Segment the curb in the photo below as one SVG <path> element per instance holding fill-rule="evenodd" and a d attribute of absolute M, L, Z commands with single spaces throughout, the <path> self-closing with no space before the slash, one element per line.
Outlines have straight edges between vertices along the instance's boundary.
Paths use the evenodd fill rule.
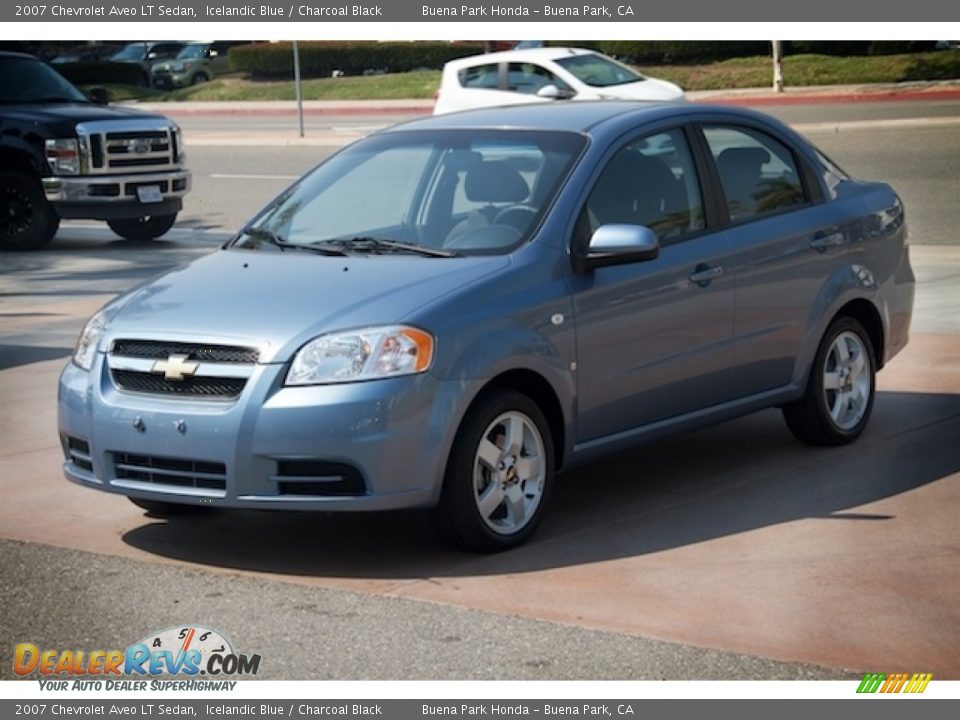
<path fill-rule="evenodd" d="M 784 94 L 742 95 L 705 92 L 703 97 L 697 97 L 697 92 L 692 93 L 691 101 L 695 103 L 755 107 L 842 103 L 960 100 L 960 87 L 922 90 L 885 90 L 854 92 L 798 94 Z M 226 102 L 219 108 L 213 101 L 201 107 L 178 107 L 177 103 L 138 103 L 129 105 L 173 117 L 210 117 L 221 116 L 244 117 L 288 117 L 296 115 L 296 108 L 287 101 L 264 101 L 261 106 L 239 106 Z M 331 117 L 385 115 L 427 115 L 432 114 L 434 103 L 430 101 L 391 105 L 366 104 L 362 101 L 352 105 L 347 102 L 339 101 L 326 106 L 314 104 L 305 105 L 303 111 L 305 116 L 316 117 Z M 269 106 L 276 102 L 284 102 L 284 107 Z"/>

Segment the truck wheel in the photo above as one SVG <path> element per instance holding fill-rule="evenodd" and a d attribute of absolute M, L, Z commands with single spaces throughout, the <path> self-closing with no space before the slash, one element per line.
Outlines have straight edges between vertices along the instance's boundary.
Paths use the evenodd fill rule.
<path fill-rule="evenodd" d="M 113 232 L 128 240 L 151 240 L 162 236 L 174 225 L 177 215 L 174 213 L 166 215 L 147 216 L 142 218 L 110 220 L 106 222 Z"/>
<path fill-rule="evenodd" d="M 439 510 L 442 526 L 455 543 L 471 551 L 494 552 L 516 547 L 526 541 L 533 533 L 540 520 L 544 504 L 552 485 L 554 470 L 554 448 L 549 426 L 540 408 L 527 396 L 514 392 L 502 392 L 487 397 L 471 410 L 459 430 L 449 458 Z"/>
<path fill-rule="evenodd" d="M 13 251 L 32 250 L 42 247 L 51 241 L 59 227 L 59 218 L 44 196 L 41 185 L 36 179 L 20 173 L 10 172 L 0 172 L 0 250 Z"/>
<path fill-rule="evenodd" d="M 865 429 L 872 410 L 875 392 L 875 360 L 873 346 L 869 336 L 861 324 L 851 317 L 841 317 L 834 321 L 826 332 L 816 355 L 804 397 L 784 407 L 783 414 L 789 428 L 798 439 L 810 445 L 842 445 L 854 441 Z"/>

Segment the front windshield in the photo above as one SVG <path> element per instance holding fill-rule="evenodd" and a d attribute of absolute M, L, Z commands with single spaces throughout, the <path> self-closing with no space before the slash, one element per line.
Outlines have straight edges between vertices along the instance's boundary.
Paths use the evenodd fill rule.
<path fill-rule="evenodd" d="M 193 45 L 187 45 L 181 50 L 177 56 L 177 59 L 200 59 L 204 57 L 207 49 L 209 46 L 205 44 L 197 44 Z"/>
<path fill-rule="evenodd" d="M 87 98 L 54 70 L 42 62 L 31 58 L 5 57 L 0 59 L 0 74 L 4 79 L 0 86 L 0 103 L 56 102 L 88 102 Z"/>
<path fill-rule="evenodd" d="M 571 132 L 499 130 L 396 131 L 372 136 L 337 154 L 278 197 L 250 225 L 251 234 L 241 238 L 240 247 L 262 247 L 262 238 L 269 236 L 290 245 L 313 246 L 336 244 L 348 253 L 371 247 L 369 242 L 379 240 L 442 251 L 444 255 L 504 254 L 531 236 L 584 145 L 585 137 Z"/>
<path fill-rule="evenodd" d="M 147 51 L 147 47 L 146 43 L 133 43 L 127 45 L 112 56 L 111 59 L 115 61 L 139 61 L 145 58 Z"/>
<path fill-rule="evenodd" d="M 554 61 L 585 84 L 594 87 L 606 87 L 642 81 L 646 78 L 627 67 L 608 58 L 592 53 L 559 58 Z"/>

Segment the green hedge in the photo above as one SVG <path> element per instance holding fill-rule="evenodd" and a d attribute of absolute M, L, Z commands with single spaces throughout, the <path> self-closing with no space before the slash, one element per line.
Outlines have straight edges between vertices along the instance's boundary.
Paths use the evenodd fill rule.
<path fill-rule="evenodd" d="M 549 41 L 549 45 L 591 48 L 629 63 L 644 64 L 687 64 L 716 62 L 733 58 L 772 55 L 771 41 Z M 928 51 L 934 49 L 935 43 L 930 41 L 785 41 L 784 53 L 788 55 L 803 54 L 816 54 L 834 56 L 886 55 Z"/>
<path fill-rule="evenodd" d="M 387 72 L 403 72 L 421 68 L 438 69 L 451 59 L 483 53 L 483 43 L 411 42 L 360 42 L 315 41 L 299 43 L 301 75 L 306 78 L 329 77 L 335 69 L 350 75 L 358 75 L 368 70 L 383 70 Z M 247 73 L 251 78 L 291 78 L 293 71 L 292 42 L 274 43 L 240 46 L 230 49 L 229 60 L 233 70 Z"/>
<path fill-rule="evenodd" d="M 136 64 L 128 63 L 102 62 L 98 63 L 70 63 L 50 65 L 74 85 L 118 84 L 123 85 L 138 85 L 143 83 L 144 70 Z"/>
<path fill-rule="evenodd" d="M 639 64 L 682 64 L 705 63 L 739 57 L 771 54 L 771 44 L 767 41 L 616 41 L 551 41 L 547 44 L 552 46 L 589 48 L 616 58 L 624 62 Z"/>

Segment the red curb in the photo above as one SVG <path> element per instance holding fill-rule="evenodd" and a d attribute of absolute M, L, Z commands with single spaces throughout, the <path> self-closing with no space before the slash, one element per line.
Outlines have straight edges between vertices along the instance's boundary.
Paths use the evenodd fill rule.
<path fill-rule="evenodd" d="M 697 101 L 706 104 L 753 106 L 766 106 L 866 102 L 908 101 L 925 100 L 960 100 L 960 88 L 955 89 L 906 91 L 888 91 L 838 94 L 798 95 L 773 95 L 737 97 L 731 96 L 704 99 Z"/>
<path fill-rule="evenodd" d="M 199 108 L 195 109 L 177 108 L 175 104 L 152 104 L 153 111 L 169 116 L 189 116 L 193 117 L 208 116 L 248 116 L 281 117 L 296 116 L 296 108 Z M 304 107 L 304 116 L 345 116 L 368 115 L 401 115 L 420 114 L 427 115 L 433 112 L 433 104 L 427 106 L 367 107 L 354 106 L 350 107 L 324 108 L 316 108 Z"/>

